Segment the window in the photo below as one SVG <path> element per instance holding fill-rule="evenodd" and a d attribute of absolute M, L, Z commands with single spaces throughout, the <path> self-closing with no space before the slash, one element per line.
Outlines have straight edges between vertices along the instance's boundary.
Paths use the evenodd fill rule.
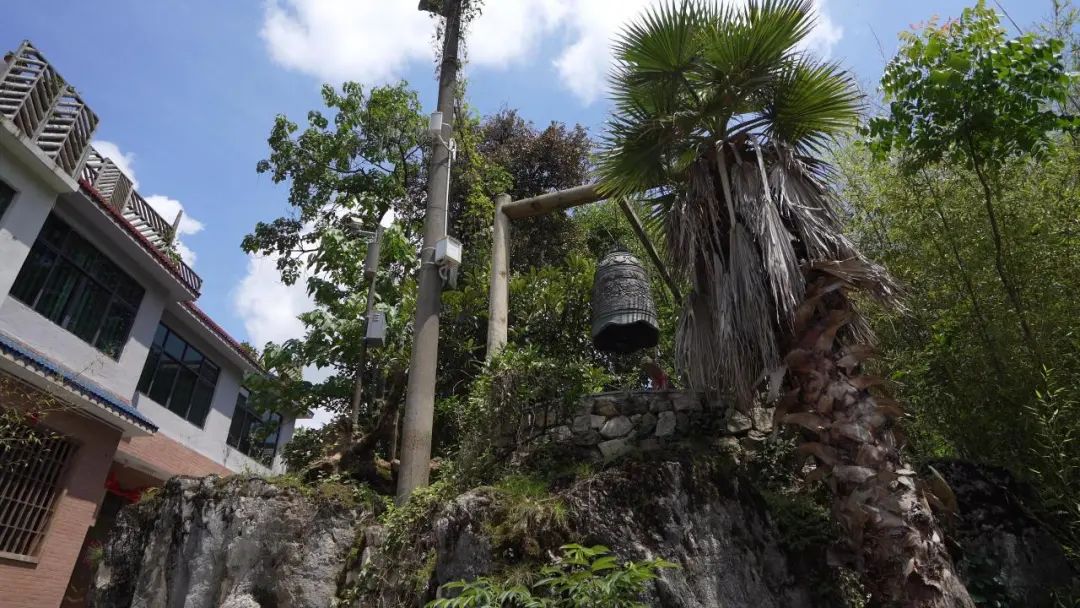
<path fill-rule="evenodd" d="M 47 219 L 17 277 L 11 291 L 12 295 L 55 323 L 68 330 L 114 359 L 118 358 L 127 339 L 144 292 L 143 288 L 54 214 Z"/>
<path fill-rule="evenodd" d="M 273 413 L 261 416 L 247 405 L 247 393 L 241 392 L 238 397 L 227 440 L 228 444 L 257 461 L 267 466 L 271 465 L 276 452 L 282 418 L 279 414 Z"/>
<path fill-rule="evenodd" d="M 162 323 L 159 325 L 138 385 L 139 391 L 197 426 L 202 427 L 210 407 L 220 368 Z"/>
<path fill-rule="evenodd" d="M 31 559 L 37 556 L 48 524 L 55 509 L 64 470 L 76 448 L 75 444 L 59 435 L 19 425 L 4 425 L 0 443 L 0 556 L 18 559 Z"/>
<path fill-rule="evenodd" d="M 16 193 L 15 190 L 2 181 L 0 181 L 0 217 L 2 217 L 8 208 Z"/>

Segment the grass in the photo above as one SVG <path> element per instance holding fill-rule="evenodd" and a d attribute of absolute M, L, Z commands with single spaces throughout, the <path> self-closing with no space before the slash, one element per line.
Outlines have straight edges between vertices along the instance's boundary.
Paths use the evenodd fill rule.
<path fill-rule="evenodd" d="M 536 477 L 512 474 L 493 486 L 497 507 L 493 522 L 488 527 L 493 546 L 504 552 L 516 553 L 523 557 L 538 558 L 543 556 L 545 548 L 556 547 L 563 543 L 569 534 L 569 510 L 562 498 L 550 492 L 549 481 Z"/>

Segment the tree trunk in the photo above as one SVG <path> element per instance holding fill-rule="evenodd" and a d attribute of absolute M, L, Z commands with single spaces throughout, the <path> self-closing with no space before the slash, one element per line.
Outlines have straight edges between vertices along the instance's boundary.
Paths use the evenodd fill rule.
<path fill-rule="evenodd" d="M 1005 246 L 1000 231 L 996 212 L 993 201 L 993 193 L 987 176 L 974 148 L 974 144 L 969 134 L 967 141 L 973 167 L 983 192 L 983 200 L 991 230 L 991 235 L 995 253 L 994 262 L 996 272 L 1003 287 L 1010 303 L 1017 315 L 1018 321 L 1027 347 L 1035 358 L 1039 369 L 1043 367 L 1040 351 L 1033 332 L 1028 322 L 1026 312 L 1021 300 L 1020 292 L 1011 279 L 1006 268 L 1006 261 Z"/>
<path fill-rule="evenodd" d="M 995 373 L 1000 377 L 1005 377 L 1005 367 L 998 355 L 998 350 L 989 332 L 987 318 L 982 309 L 973 283 L 964 263 L 957 244 L 957 240 L 943 208 L 940 194 L 933 186 L 929 177 L 923 172 L 923 178 L 932 198 L 936 214 L 941 224 L 943 237 L 949 249 L 957 268 L 957 273 L 960 278 L 972 308 L 973 314 L 978 324 L 980 333 L 986 347 L 988 356 L 994 368 Z"/>
<path fill-rule="evenodd" d="M 789 370 L 787 392 L 776 411 L 781 422 L 800 426 L 815 438 L 803 442 L 799 451 L 815 457 L 819 469 L 811 475 L 823 478 L 834 494 L 833 515 L 844 531 L 850 558 L 876 605 L 927 608 L 974 608 L 973 602 L 958 577 L 928 503 L 942 499 L 927 493 L 901 454 L 902 437 L 895 425 L 901 413 L 894 400 L 872 394 L 870 389 L 882 383 L 879 379 L 859 373 L 860 363 L 871 353 L 867 345 L 840 346 L 835 338 L 856 315 L 838 277 L 819 270 L 808 271 L 806 297 L 796 314 L 792 344 L 786 359 Z"/>

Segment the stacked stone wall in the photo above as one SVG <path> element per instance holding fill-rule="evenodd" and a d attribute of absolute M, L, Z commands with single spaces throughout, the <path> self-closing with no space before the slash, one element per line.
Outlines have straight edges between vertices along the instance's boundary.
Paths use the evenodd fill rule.
<path fill-rule="evenodd" d="M 762 409 L 748 416 L 737 411 L 729 398 L 688 391 L 621 391 L 595 394 L 583 397 L 575 413 L 565 416 L 538 415 L 522 423 L 514 437 L 519 454 L 531 453 L 541 446 L 552 446 L 578 454 L 581 459 L 596 462 L 609 462 L 627 455 L 707 442 L 719 445 L 738 442 L 747 443 L 760 441 L 772 428 L 771 413 Z"/>

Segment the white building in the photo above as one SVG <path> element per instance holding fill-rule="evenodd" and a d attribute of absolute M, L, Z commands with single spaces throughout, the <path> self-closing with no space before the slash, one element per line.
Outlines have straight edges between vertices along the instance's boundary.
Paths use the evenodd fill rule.
<path fill-rule="evenodd" d="M 196 306 L 202 280 L 170 250 L 179 218 L 165 220 L 149 206 L 115 164 L 89 146 L 98 118 L 34 47 L 25 42 L 0 63 L 0 408 L 38 413 L 29 423 L 43 432 L 40 448 L 31 452 L 0 446 L 0 588 L 12 593 L 0 597 L 0 606 L 47 606 L 83 605 L 88 573 L 79 558 L 87 542 L 102 537 L 122 502 L 173 476 L 251 472 L 267 474 L 281 469 L 280 449 L 292 436 L 295 419 L 257 415 L 245 406 L 244 377 L 261 372 L 252 356 Z"/>

